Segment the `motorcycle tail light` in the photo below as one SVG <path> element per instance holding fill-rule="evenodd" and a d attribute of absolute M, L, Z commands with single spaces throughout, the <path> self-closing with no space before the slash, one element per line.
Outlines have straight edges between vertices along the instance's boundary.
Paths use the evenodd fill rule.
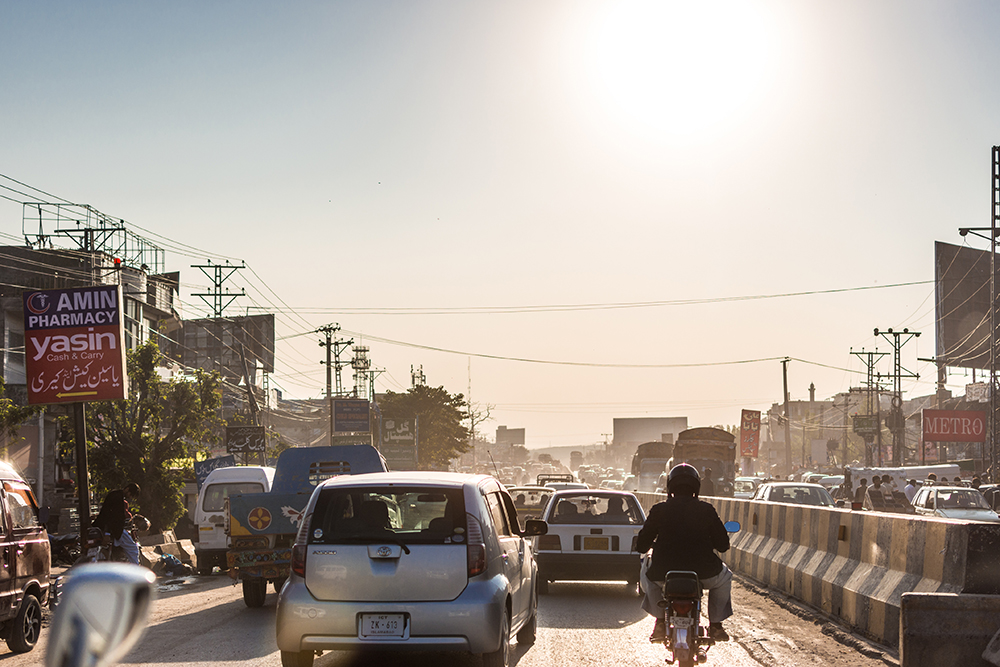
<path fill-rule="evenodd" d="M 291 562 L 290 566 L 292 571 L 297 575 L 304 578 L 306 568 L 307 544 L 296 544 L 292 546 L 291 557 Z"/>
<path fill-rule="evenodd" d="M 561 541 L 559 535 L 543 535 L 538 538 L 537 546 L 537 550 L 557 551 L 561 551 Z"/>
<path fill-rule="evenodd" d="M 670 604 L 671 611 L 676 615 L 686 616 L 692 613 L 694 605 L 694 601 L 672 601 Z"/>
<path fill-rule="evenodd" d="M 471 515 L 467 515 L 467 566 L 469 578 L 482 574 L 486 569 L 486 550 L 481 526 L 478 520 Z"/>

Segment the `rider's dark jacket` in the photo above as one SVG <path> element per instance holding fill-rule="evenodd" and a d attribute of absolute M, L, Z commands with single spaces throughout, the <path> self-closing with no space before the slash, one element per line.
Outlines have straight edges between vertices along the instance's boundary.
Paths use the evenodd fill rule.
<path fill-rule="evenodd" d="M 673 570 L 694 570 L 702 580 L 718 575 L 723 569 L 722 561 L 715 552 L 726 552 L 730 547 L 729 537 L 724 525 L 713 506 L 694 497 L 678 496 L 652 506 L 637 540 L 638 552 L 643 553 L 653 546 L 652 559 L 647 576 L 654 581 L 663 581 L 667 572 Z"/>

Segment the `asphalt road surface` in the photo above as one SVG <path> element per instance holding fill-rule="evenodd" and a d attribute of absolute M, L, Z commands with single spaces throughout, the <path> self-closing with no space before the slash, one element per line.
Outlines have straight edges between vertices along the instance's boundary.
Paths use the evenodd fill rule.
<path fill-rule="evenodd" d="M 171 667 L 211 665 L 276 667 L 281 664 L 274 637 L 275 595 L 270 592 L 263 608 L 249 609 L 243 603 L 241 589 L 223 574 L 206 577 L 193 577 L 161 583 L 150 625 L 142 639 L 120 664 Z M 550 594 L 540 597 L 538 640 L 531 646 L 514 646 L 513 655 L 517 667 L 549 667 L 565 665 L 645 666 L 664 665 L 666 650 L 647 641 L 653 622 L 639 607 L 638 599 L 627 592 L 623 583 L 559 583 L 550 585 Z M 725 623 L 733 640 L 710 648 L 708 664 L 734 667 L 823 665 L 830 667 L 882 667 L 895 664 L 893 655 L 811 615 L 807 610 L 737 579 L 734 583 L 735 616 Z M 474 666 L 480 663 L 470 655 L 443 653 L 361 655 L 329 651 L 315 660 L 316 667 L 381 667 L 387 664 L 402 667 Z M 48 628 L 32 653 L 18 655 L 0 651 L 0 667 L 18 667 L 41 664 Z"/>

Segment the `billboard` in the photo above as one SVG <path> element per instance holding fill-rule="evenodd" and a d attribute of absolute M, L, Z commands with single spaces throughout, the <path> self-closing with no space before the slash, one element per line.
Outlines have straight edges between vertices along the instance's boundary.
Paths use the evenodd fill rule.
<path fill-rule="evenodd" d="M 365 399 L 334 399 L 334 433 L 365 433 L 370 432 L 370 402 Z"/>
<path fill-rule="evenodd" d="M 754 458 L 758 457 L 759 452 L 761 417 L 761 411 L 756 411 L 743 409 L 741 416 L 740 451 L 742 457 L 749 457 Z"/>
<path fill-rule="evenodd" d="M 225 430 L 226 452 L 231 453 L 266 452 L 266 441 L 265 428 L 262 426 L 227 426 Z"/>
<path fill-rule="evenodd" d="M 923 409 L 922 414 L 923 438 L 924 442 L 971 442 L 980 443 L 985 442 L 986 434 L 986 412 L 974 410 L 941 410 Z"/>
<path fill-rule="evenodd" d="M 988 368 L 990 364 L 989 351 L 990 317 L 990 252 L 936 241 L 935 249 L 936 351 L 937 359 L 952 367 L 977 368 Z"/>
<path fill-rule="evenodd" d="M 274 373 L 275 324 L 273 314 L 185 320 L 180 335 L 181 345 L 164 345 L 170 352 L 170 356 L 190 368 L 201 368 L 208 371 L 218 370 L 226 381 L 236 382 L 244 376 L 243 355 L 245 351 L 251 372 L 258 363 L 264 372 Z"/>
<path fill-rule="evenodd" d="M 385 458 L 390 471 L 403 470 L 417 470 L 418 434 L 417 419 L 387 419 L 382 419 L 381 452 Z"/>
<path fill-rule="evenodd" d="M 26 378 L 29 404 L 74 403 L 101 400 L 117 400 L 126 398 L 128 390 L 125 359 L 121 288 L 118 284 L 81 288 L 23 292 Z"/>

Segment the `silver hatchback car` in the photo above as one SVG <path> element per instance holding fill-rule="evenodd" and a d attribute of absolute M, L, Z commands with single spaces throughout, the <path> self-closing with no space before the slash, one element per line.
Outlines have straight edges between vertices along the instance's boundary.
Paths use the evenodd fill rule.
<path fill-rule="evenodd" d="M 528 537 L 546 533 L 545 522 L 529 520 L 524 531 L 519 530 L 515 506 L 501 483 L 489 476 L 430 472 L 400 472 L 343 476 L 324 481 L 311 495 L 292 551 L 291 576 L 279 594 L 276 618 L 277 641 L 284 667 L 309 667 L 317 650 L 460 650 L 482 655 L 485 667 L 505 667 L 509 664 L 511 637 L 522 643 L 534 642 L 537 620 L 536 565 Z"/>

